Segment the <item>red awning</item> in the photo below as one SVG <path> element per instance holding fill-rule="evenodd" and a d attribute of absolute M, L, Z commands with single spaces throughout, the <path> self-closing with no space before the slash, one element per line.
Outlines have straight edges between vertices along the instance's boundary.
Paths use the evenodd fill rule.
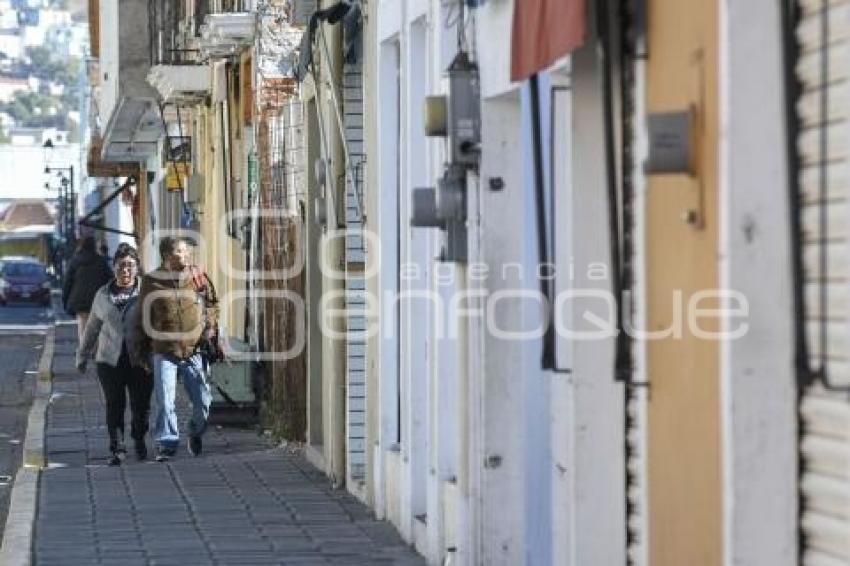
<path fill-rule="evenodd" d="M 556 60 L 582 44 L 585 37 L 586 15 L 586 0 L 515 0 L 512 36 L 511 80 L 523 80 L 553 64 Z"/>

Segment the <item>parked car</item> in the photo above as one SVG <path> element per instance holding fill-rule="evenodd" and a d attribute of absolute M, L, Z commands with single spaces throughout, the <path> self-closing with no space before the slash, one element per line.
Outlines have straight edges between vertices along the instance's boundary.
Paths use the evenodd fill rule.
<path fill-rule="evenodd" d="M 49 306 L 51 299 L 51 284 L 45 266 L 35 258 L 6 256 L 0 259 L 0 305 L 5 306 L 8 302 L 17 301 L 38 303 L 43 306 Z"/>

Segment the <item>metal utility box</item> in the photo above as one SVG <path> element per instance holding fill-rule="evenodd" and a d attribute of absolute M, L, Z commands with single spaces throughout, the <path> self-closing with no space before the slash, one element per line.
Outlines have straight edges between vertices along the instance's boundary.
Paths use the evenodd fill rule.
<path fill-rule="evenodd" d="M 213 381 L 220 388 L 234 401 L 238 404 L 252 404 L 256 402 L 256 397 L 252 386 L 250 362 L 245 361 L 229 362 L 225 361 L 213 364 L 211 372 Z M 230 402 L 226 400 L 217 387 L 213 386 L 213 403 L 223 403 L 230 406 Z"/>
<path fill-rule="evenodd" d="M 211 366 L 213 409 L 243 409 L 248 410 L 255 409 L 258 403 L 253 382 L 252 364 L 250 360 L 244 360 L 233 361 L 230 360 L 216 363 Z M 248 352 L 248 346 L 243 342 L 231 339 L 229 344 L 232 348 L 241 352 Z"/>
<path fill-rule="evenodd" d="M 466 53 L 460 52 L 448 69 L 449 85 L 448 116 L 448 131 L 450 143 L 452 164 L 473 167 L 477 166 L 480 154 L 481 129 L 479 81 L 477 66 L 470 61 Z"/>
<path fill-rule="evenodd" d="M 694 174 L 694 131 L 695 113 L 694 109 L 690 108 L 683 111 L 651 113 L 648 117 L 647 122 L 649 147 L 648 156 L 644 164 L 644 173 L 649 174 Z"/>

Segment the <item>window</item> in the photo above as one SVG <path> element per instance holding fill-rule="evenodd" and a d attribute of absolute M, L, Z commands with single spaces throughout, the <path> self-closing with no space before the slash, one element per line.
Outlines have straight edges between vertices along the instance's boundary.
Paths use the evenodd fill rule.
<path fill-rule="evenodd" d="M 12 263 L 6 264 L 3 270 L 3 276 L 20 277 L 41 277 L 46 275 L 44 267 L 42 265 L 34 263 Z"/>

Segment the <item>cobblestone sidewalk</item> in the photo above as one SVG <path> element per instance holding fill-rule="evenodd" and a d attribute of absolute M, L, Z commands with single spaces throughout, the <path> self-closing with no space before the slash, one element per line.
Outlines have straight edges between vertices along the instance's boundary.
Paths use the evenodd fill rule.
<path fill-rule="evenodd" d="M 39 565 L 193 565 L 214 564 L 263 565 L 268 564 L 423 565 L 425 561 L 401 540 L 391 525 L 374 519 L 369 510 L 344 490 L 333 490 L 324 476 L 298 455 L 271 446 L 253 431 L 217 426 L 205 436 L 204 456 L 193 458 L 183 449 L 170 463 L 136 462 L 129 455 L 126 466 L 107 467 L 107 443 L 100 389 L 93 375 L 79 376 L 72 366 L 75 341 L 72 327 L 58 327 L 57 332 L 53 398 L 48 415 L 47 443 L 50 466 L 41 476 L 33 562 Z"/>

